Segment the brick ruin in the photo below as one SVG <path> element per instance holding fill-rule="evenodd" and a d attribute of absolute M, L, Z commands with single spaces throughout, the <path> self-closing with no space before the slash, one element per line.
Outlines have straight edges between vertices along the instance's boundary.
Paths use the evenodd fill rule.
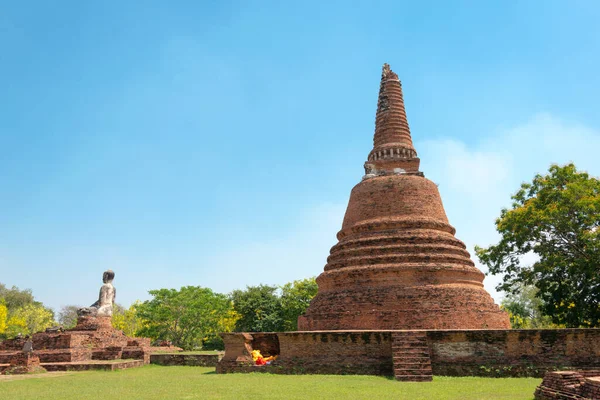
<path fill-rule="evenodd" d="M 110 315 L 101 317 L 79 317 L 77 327 L 64 331 L 34 333 L 31 338 L 33 345 L 33 356 L 38 357 L 42 367 L 49 371 L 97 369 L 106 369 L 102 362 L 118 360 L 133 360 L 135 361 L 110 365 L 110 369 L 118 369 L 124 367 L 140 366 L 149 363 L 150 351 L 150 338 L 129 338 L 123 332 L 112 327 Z M 10 367 L 11 362 L 23 354 L 22 350 L 26 341 L 24 337 L 4 341 L 0 343 L 0 372 Z"/>
<path fill-rule="evenodd" d="M 323 273 L 317 278 L 319 290 L 305 314 L 299 317 L 298 326 L 300 331 L 327 330 L 379 329 L 384 330 L 412 329 L 510 329 L 509 317 L 495 303 L 483 287 L 484 274 L 475 267 L 464 244 L 454 236 L 455 230 L 448 222 L 436 184 L 425 178 L 419 167 L 420 161 L 413 145 L 404 106 L 401 84 L 396 74 L 384 63 L 381 80 L 376 118 L 373 150 L 368 155 L 363 180 L 353 188 L 341 230 L 337 235 L 339 241 L 332 249 Z"/>
<path fill-rule="evenodd" d="M 594 370 L 564 371 L 549 372 L 545 375 L 541 384 L 537 387 L 534 395 L 536 400 L 595 400 L 600 399 L 600 369 Z"/>
<path fill-rule="evenodd" d="M 353 374 L 395 376 L 400 381 L 428 381 L 434 376 L 543 377 L 546 372 L 561 369 L 600 369 L 600 329 L 558 329 L 554 330 L 439 330 L 417 331 L 333 331 L 254 333 L 222 333 L 225 344 L 225 354 L 217 366 L 217 373 L 244 372 L 265 372 L 285 374 Z M 271 365 L 261 366 L 253 365 L 251 354 L 252 350 L 260 350 L 263 355 L 278 355 Z"/>

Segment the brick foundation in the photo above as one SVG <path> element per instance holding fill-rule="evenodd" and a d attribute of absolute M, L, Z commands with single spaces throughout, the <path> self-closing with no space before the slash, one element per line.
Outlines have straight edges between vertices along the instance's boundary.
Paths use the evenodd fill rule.
<path fill-rule="evenodd" d="M 10 364 L 5 368 L 3 368 L 2 373 L 5 374 L 26 374 L 30 373 L 47 372 L 40 364 L 40 358 L 34 353 L 26 353 L 20 352 L 12 355 L 10 359 Z"/>
<path fill-rule="evenodd" d="M 394 368 L 406 370 L 409 365 L 416 365 L 413 372 L 403 374 L 418 374 L 431 368 L 432 375 L 463 376 L 527 376 L 542 377 L 545 372 L 558 369 L 600 368 L 600 329 L 563 329 L 559 330 L 457 330 L 431 331 L 332 331 L 260 333 L 260 340 L 254 340 L 254 333 L 232 333 L 222 334 L 225 344 L 225 354 L 217 366 L 217 373 L 256 371 L 289 374 L 343 374 L 394 375 Z M 394 337 L 398 332 L 421 335 L 425 338 L 414 345 L 418 349 L 414 352 L 401 352 L 393 346 Z M 256 348 L 266 355 L 279 355 L 271 365 L 257 367 L 253 364 L 250 352 Z"/>
<path fill-rule="evenodd" d="M 38 333 L 32 335 L 33 347 L 42 364 L 71 363 L 83 363 L 95 360 L 108 360 L 131 359 L 140 360 L 144 363 L 149 363 L 150 349 L 150 338 L 129 338 L 122 331 L 114 329 L 110 324 L 110 317 L 80 317 L 75 328 L 64 332 Z M 20 353 L 25 343 L 24 337 L 0 342 L 0 364 L 9 363 L 12 356 Z"/>
<path fill-rule="evenodd" d="M 217 354 L 152 354 L 150 357 L 150 363 L 165 366 L 192 366 L 215 367 L 222 355 Z"/>

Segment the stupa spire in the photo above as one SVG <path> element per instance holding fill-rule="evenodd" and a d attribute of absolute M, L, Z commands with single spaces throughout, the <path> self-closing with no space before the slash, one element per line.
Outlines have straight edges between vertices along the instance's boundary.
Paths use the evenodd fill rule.
<path fill-rule="evenodd" d="M 374 150 L 380 147 L 393 145 L 400 146 L 414 150 L 413 146 L 406 114 L 401 85 L 398 75 L 391 70 L 387 63 L 383 65 L 381 79 L 377 108 L 376 119 L 376 125 L 374 137 Z"/>
<path fill-rule="evenodd" d="M 403 173 L 420 174 L 419 169 L 420 160 L 413 145 L 405 109 L 401 84 L 397 74 L 391 70 L 387 63 L 383 65 L 377 107 L 374 138 L 374 146 L 368 157 L 368 161 L 365 164 L 366 178 L 383 175 L 389 175 Z"/>

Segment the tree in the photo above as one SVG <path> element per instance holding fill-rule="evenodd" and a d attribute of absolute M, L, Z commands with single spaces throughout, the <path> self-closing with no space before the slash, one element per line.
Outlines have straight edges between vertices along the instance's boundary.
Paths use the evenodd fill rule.
<path fill-rule="evenodd" d="M 115 304 L 116 307 L 113 308 L 112 325 L 115 329 L 121 330 L 128 336 L 135 337 L 138 331 L 145 327 L 144 322 L 138 314 L 137 310 L 141 303 L 142 302 L 136 301 L 127 309 L 119 305 Z"/>
<path fill-rule="evenodd" d="M 7 322 L 8 318 L 8 309 L 5 304 L 3 299 L 0 299 L 0 337 L 2 337 L 6 331 L 6 330 L 8 326 Z"/>
<path fill-rule="evenodd" d="M 503 281 L 497 288 L 513 294 L 519 290 L 519 284 L 534 285 L 538 291 L 536 296 L 542 300 L 542 312 L 551 317 L 552 322 L 570 327 L 600 327 L 600 181 L 583 172 L 578 172 L 572 163 L 564 166 L 552 165 L 547 175 L 536 175 L 531 183 L 523 183 L 520 190 L 514 195 L 511 209 L 503 209 L 500 216 L 496 221 L 496 228 L 501 236 L 500 242 L 487 248 L 476 247 L 476 253 L 482 263 L 488 267 L 491 274 L 503 274 Z M 537 255 L 537 260 L 530 265 L 523 263 L 522 256 L 531 253 Z"/>
<path fill-rule="evenodd" d="M 27 326 L 28 334 L 31 334 L 42 331 L 57 324 L 54 319 L 54 314 L 52 310 L 43 306 L 42 303 L 34 303 L 28 304 L 18 309 L 15 313 L 15 317 L 24 319 Z"/>
<path fill-rule="evenodd" d="M 256 332 L 265 332 L 282 331 L 284 327 L 283 318 L 283 311 L 280 299 L 277 293 L 278 288 L 275 286 L 261 285 L 257 286 L 249 286 L 244 290 L 236 290 L 231 293 L 231 299 L 233 303 L 234 310 L 238 313 L 240 317 L 237 321 L 235 327 L 235 331 Z"/>
<path fill-rule="evenodd" d="M 288 283 L 281 287 L 282 292 L 281 299 L 283 323 L 283 327 L 285 331 L 293 331 L 297 330 L 297 323 L 298 317 L 304 313 L 308 307 L 312 298 L 316 296 L 318 288 L 315 278 L 313 277 L 302 280 L 298 280 Z"/>
<path fill-rule="evenodd" d="M 67 306 L 62 306 L 58 313 L 58 322 L 63 328 L 68 329 L 75 327 L 77 323 L 77 310 L 81 307 L 74 305 L 65 305 Z"/>
<path fill-rule="evenodd" d="M 5 285 L 0 283 L 0 302 L 3 306 L 0 312 L 0 321 L 4 313 L 4 324 L 1 320 L 0 325 L 4 325 L 4 329 L 0 332 L 0 336 L 6 338 L 11 338 L 19 334 L 32 334 L 43 330 L 55 324 L 53 311 L 45 307 L 42 303 L 35 300 L 30 289 L 21 290 L 15 286 L 9 289 Z"/>
<path fill-rule="evenodd" d="M 12 288 L 8 289 L 4 284 L 0 283 L 0 298 L 4 299 L 5 304 L 10 312 L 26 305 L 35 302 L 34 298 L 30 289 L 20 290 L 18 287 L 14 286 Z"/>
<path fill-rule="evenodd" d="M 136 334 L 156 339 L 169 340 L 175 345 L 187 350 L 201 347 L 203 341 L 215 337 L 220 330 L 222 317 L 231 311 L 232 307 L 231 302 L 226 295 L 215 293 L 210 289 L 197 286 L 186 286 L 179 290 L 173 289 L 162 289 L 148 291 L 154 299 L 141 303 L 136 307 L 138 316 L 143 320 L 143 325 Z"/>
<path fill-rule="evenodd" d="M 538 289 L 534 286 L 528 286 L 520 284 L 518 290 L 513 293 L 509 293 L 501 302 L 501 308 L 509 314 L 511 325 L 513 329 L 529 329 L 556 328 L 560 327 L 551 322 L 551 318 L 543 314 L 542 309 L 543 302 L 540 298 L 536 296 Z"/>

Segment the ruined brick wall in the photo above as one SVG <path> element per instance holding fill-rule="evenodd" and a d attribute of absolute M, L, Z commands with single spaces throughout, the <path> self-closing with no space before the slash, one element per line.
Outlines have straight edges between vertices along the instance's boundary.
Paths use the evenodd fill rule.
<path fill-rule="evenodd" d="M 559 330 L 474 330 L 452 331 L 426 331 L 433 375 L 464 376 L 542 376 L 546 371 L 567 368 L 600 368 L 600 329 L 563 329 Z M 324 331 L 320 332 L 289 332 L 262 334 L 276 337 L 279 344 L 279 356 L 272 365 L 263 367 L 254 366 L 249 355 L 253 349 L 251 333 L 238 333 L 222 334 L 225 344 L 225 355 L 216 368 L 218 373 L 255 371 L 290 374 L 296 373 L 393 375 L 392 331 Z"/>
<path fill-rule="evenodd" d="M 567 368 L 600 368 L 600 329 L 559 329 L 557 330 L 508 330 L 486 331 L 428 331 L 428 337 L 430 344 L 432 365 L 434 375 L 462 376 L 532 376 L 541 377 L 546 371 Z"/>
<path fill-rule="evenodd" d="M 215 354 L 152 354 L 150 357 L 150 363 L 165 366 L 194 366 L 215 367 L 221 355 Z"/>
<path fill-rule="evenodd" d="M 391 332 L 313 332 L 307 333 L 291 332 L 289 333 L 278 333 L 280 345 L 280 356 L 276 363 L 299 373 L 354 374 L 381 375 L 392 375 Z"/>
<path fill-rule="evenodd" d="M 276 336 L 279 343 L 278 359 L 270 365 L 264 366 L 254 366 L 249 357 L 249 352 L 256 349 L 264 351 L 261 347 L 252 347 L 252 333 L 222 334 L 225 344 L 225 353 L 217 368 L 217 373 L 240 372 L 265 372 L 289 374 L 356 374 L 379 375 L 392 375 L 391 332 L 284 332 L 268 334 Z M 273 346 L 269 346 L 270 351 L 274 352 Z"/>

